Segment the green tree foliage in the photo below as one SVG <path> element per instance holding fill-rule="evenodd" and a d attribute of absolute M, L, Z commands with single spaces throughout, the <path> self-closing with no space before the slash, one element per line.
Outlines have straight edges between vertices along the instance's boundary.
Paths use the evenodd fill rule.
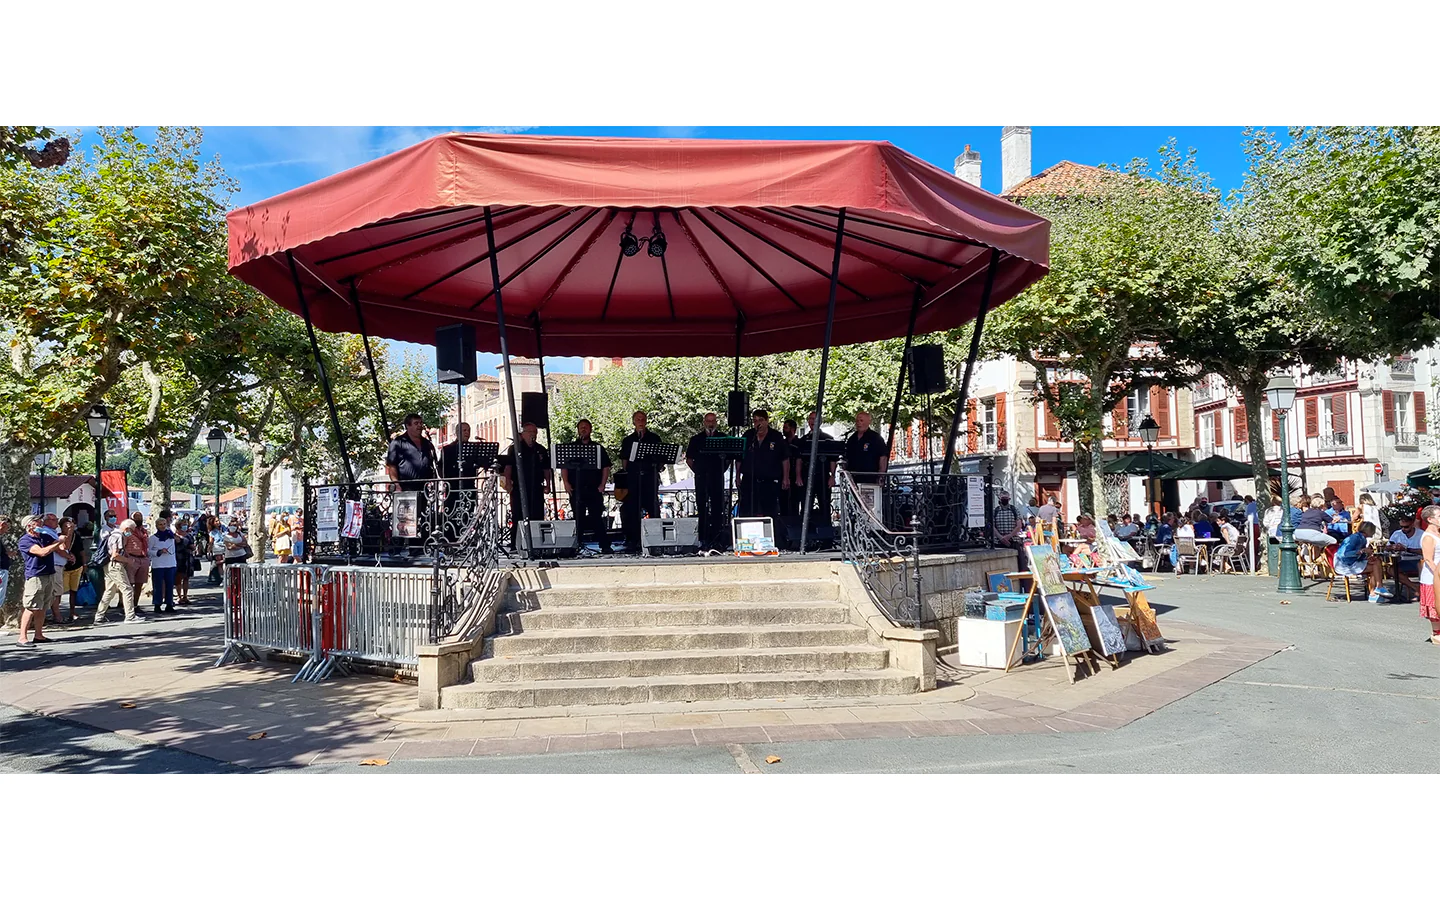
<path fill-rule="evenodd" d="M 1173 142 L 1161 148 L 1158 168 L 1139 158 L 1121 170 L 1107 169 L 1094 190 L 1066 195 L 1025 198 L 1022 204 L 1052 221 L 1049 275 L 996 310 L 987 322 L 984 336 L 989 353 L 1012 355 L 1036 369 L 1036 400 L 1052 405 L 1063 437 L 1073 443 L 1081 508 L 1104 515 L 1104 496 L 1094 487 L 1099 480 L 1105 413 L 1138 386 L 1188 383 L 1194 370 L 1164 350 L 1176 313 L 1217 296 L 1219 257 L 1210 251 L 1219 198 L 1191 153 L 1181 153 Z"/>

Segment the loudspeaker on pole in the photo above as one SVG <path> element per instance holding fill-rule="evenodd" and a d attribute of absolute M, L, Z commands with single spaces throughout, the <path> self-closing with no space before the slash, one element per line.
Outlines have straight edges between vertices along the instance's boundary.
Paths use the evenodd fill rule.
<path fill-rule="evenodd" d="M 912 346 L 910 353 L 910 362 L 908 367 L 910 379 L 910 389 L 912 394 L 925 395 L 941 392 L 945 389 L 946 378 L 944 368 L 943 348 L 939 345 L 921 344 Z"/>
<path fill-rule="evenodd" d="M 733 391 L 728 392 L 727 407 L 727 419 L 729 427 L 737 427 L 744 428 L 749 426 L 749 409 L 748 394 L 743 391 Z"/>
<path fill-rule="evenodd" d="M 465 322 L 437 328 L 435 340 L 437 380 L 442 384 L 466 384 L 474 382 L 477 377 L 476 337 L 474 326 Z"/>
<path fill-rule="evenodd" d="M 541 392 L 521 392 L 521 423 L 533 423 L 540 429 L 549 429 L 548 412 L 548 395 Z"/>

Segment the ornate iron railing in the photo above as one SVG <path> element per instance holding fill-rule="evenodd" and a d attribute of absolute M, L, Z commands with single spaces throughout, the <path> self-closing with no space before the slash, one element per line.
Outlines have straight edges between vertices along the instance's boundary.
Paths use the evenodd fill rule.
<path fill-rule="evenodd" d="M 1341 432 L 1328 435 L 1321 435 L 1318 439 L 1318 450 L 1326 452 L 1348 452 L 1352 450 L 1352 442 L 1349 434 L 1345 432 Z"/>
<path fill-rule="evenodd" d="M 1417 433 L 1409 431 L 1402 431 L 1396 430 L 1393 434 L 1396 447 L 1418 447 L 1419 443 Z"/>
<path fill-rule="evenodd" d="M 1415 359 L 1402 357 L 1394 359 L 1390 362 L 1389 366 L 1392 377 L 1396 377 L 1413 379 L 1415 374 Z"/>
<path fill-rule="evenodd" d="M 859 488 L 847 472 L 842 471 L 837 474 L 837 491 L 840 501 L 840 533 L 843 557 L 856 571 L 875 604 L 894 625 L 919 627 L 921 620 L 920 532 L 891 530 L 875 513 L 871 497 L 862 495 Z"/>
<path fill-rule="evenodd" d="M 937 553 L 991 545 L 992 536 L 988 527 L 990 508 L 987 476 L 951 473 L 947 475 L 923 472 L 888 473 L 877 477 L 881 490 L 883 527 L 895 532 L 915 532 L 922 552 Z M 968 515 L 971 479 L 980 491 L 974 516 Z"/>

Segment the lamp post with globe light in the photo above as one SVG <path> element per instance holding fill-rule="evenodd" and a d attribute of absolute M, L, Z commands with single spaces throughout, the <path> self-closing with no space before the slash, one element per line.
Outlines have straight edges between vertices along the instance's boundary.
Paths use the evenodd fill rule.
<path fill-rule="evenodd" d="M 221 458 L 226 448 L 227 438 L 224 430 L 217 426 L 211 428 L 207 435 L 207 445 L 215 459 L 216 473 L 215 497 L 216 501 L 215 516 L 219 517 L 221 513 L 220 507 L 221 487 Z"/>
<path fill-rule="evenodd" d="M 45 490 L 46 470 L 53 457 L 51 451 L 41 451 L 34 456 L 34 463 L 39 473 L 39 499 L 38 506 L 32 504 L 32 513 L 43 516 L 45 512 L 46 495 Z"/>
<path fill-rule="evenodd" d="M 203 482 L 203 476 L 198 472 L 194 472 L 190 477 L 190 482 L 192 486 L 193 504 L 197 511 L 201 510 L 200 489 Z"/>
<path fill-rule="evenodd" d="M 95 441 L 95 526 L 97 535 L 103 518 L 101 473 L 102 471 L 105 441 L 111 426 L 111 421 L 107 408 L 102 404 L 96 404 L 86 416 L 86 423 L 89 434 Z"/>
<path fill-rule="evenodd" d="M 1160 429 L 1158 424 L 1151 415 L 1147 414 L 1139 425 L 1139 431 L 1141 438 L 1147 449 L 1147 466 L 1148 472 L 1146 489 L 1147 515 L 1152 514 L 1158 515 L 1157 504 L 1155 499 L 1153 453 L 1154 445 L 1158 439 Z"/>
<path fill-rule="evenodd" d="M 1298 565 L 1297 547 L 1293 538 L 1294 524 L 1292 520 L 1287 458 L 1288 454 L 1286 420 L 1295 400 L 1296 388 L 1293 378 L 1287 375 L 1280 375 L 1271 379 L 1265 393 L 1269 407 L 1278 414 L 1280 441 L 1281 519 L 1279 553 L 1279 567 L 1277 591 L 1284 593 L 1298 593 L 1303 591 Z"/>

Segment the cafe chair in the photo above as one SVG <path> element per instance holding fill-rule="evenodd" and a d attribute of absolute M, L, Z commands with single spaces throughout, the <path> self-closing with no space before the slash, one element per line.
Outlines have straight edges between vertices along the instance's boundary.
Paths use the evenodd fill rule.
<path fill-rule="evenodd" d="M 1176 574 L 1183 574 L 1187 566 L 1193 563 L 1196 575 L 1198 575 L 1202 556 L 1193 537 L 1177 537 L 1176 541 L 1177 553 L 1177 562 L 1175 568 Z"/>
<path fill-rule="evenodd" d="M 1209 574 L 1213 576 L 1217 572 L 1236 574 L 1235 564 L 1237 557 L 1237 546 L 1228 544 L 1219 546 L 1212 551 L 1209 558 Z"/>
<path fill-rule="evenodd" d="M 1343 587 L 1346 604 L 1352 601 L 1352 591 L 1359 594 L 1363 598 L 1367 596 L 1367 583 L 1365 574 L 1347 576 L 1335 575 L 1333 569 L 1326 597 L 1327 602 L 1332 602 L 1332 596 L 1337 586 Z"/>

